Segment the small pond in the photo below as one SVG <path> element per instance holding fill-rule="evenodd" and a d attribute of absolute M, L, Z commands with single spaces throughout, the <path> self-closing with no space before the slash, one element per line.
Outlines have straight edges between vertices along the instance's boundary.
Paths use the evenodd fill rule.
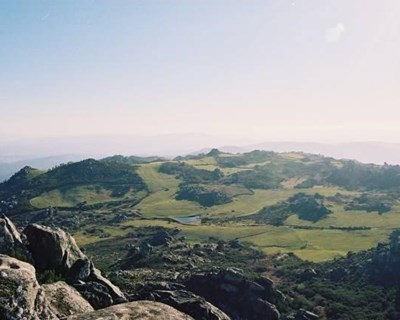
<path fill-rule="evenodd" d="M 200 220 L 200 216 L 187 216 L 185 217 L 174 217 L 174 221 L 175 220 L 182 223 L 191 223 L 196 222 Z"/>

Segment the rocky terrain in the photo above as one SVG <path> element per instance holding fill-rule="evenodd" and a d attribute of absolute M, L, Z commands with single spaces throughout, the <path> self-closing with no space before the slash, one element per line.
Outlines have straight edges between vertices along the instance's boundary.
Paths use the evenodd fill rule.
<path fill-rule="evenodd" d="M 212 319 L 220 320 L 237 319 L 266 319 L 276 320 L 281 318 L 277 305 L 283 302 L 285 298 L 281 292 L 275 289 L 273 281 L 265 276 L 252 280 L 246 277 L 240 269 L 230 268 L 216 268 L 212 271 L 201 271 L 197 268 L 191 272 L 183 272 L 186 267 L 181 267 L 181 272 L 176 272 L 174 277 L 166 273 L 166 281 L 152 273 L 152 279 L 144 277 L 135 285 L 125 285 L 125 293 L 117 286 L 103 276 L 93 263 L 78 247 L 73 237 L 59 228 L 52 228 L 36 224 L 30 224 L 20 233 L 14 225 L 7 217 L 3 216 L 0 220 L 0 317 L 5 320 L 24 319 L 30 320 L 77 319 Z M 148 258 L 151 254 L 169 246 L 174 247 L 180 241 L 183 248 L 188 248 L 183 239 L 178 240 L 164 231 L 159 231 L 137 247 L 133 246 L 125 259 L 119 260 L 119 265 L 111 275 L 114 279 L 119 278 L 119 282 L 125 282 L 127 275 L 131 277 L 130 284 L 135 282 L 129 270 L 134 270 L 139 261 Z M 188 261 L 182 261 L 182 251 L 180 257 L 177 253 L 164 260 L 173 264 L 198 262 L 195 257 Z M 300 311 L 288 319 L 317 319 L 317 315 Z M 203 250 L 216 251 L 211 244 L 196 247 L 197 253 Z M 233 247 L 240 247 L 240 243 L 229 243 Z"/>
<path fill-rule="evenodd" d="M 377 166 L 299 153 L 280 154 L 257 151 L 241 154 L 229 154 L 213 150 L 208 154 L 171 160 L 155 159 L 138 163 L 135 158 L 116 157 L 65 164 L 46 171 L 25 167 L 0 186 L 0 212 L 8 216 L 0 219 L 0 251 L 1 257 L 0 290 L 0 319 L 7 319 L 108 318 L 114 319 L 131 318 L 174 318 L 251 320 L 256 319 L 313 319 L 369 320 L 400 319 L 400 292 L 397 272 L 400 253 L 398 242 L 400 166 Z"/>
<path fill-rule="evenodd" d="M 192 319 L 192 318 L 164 304 L 146 301 L 136 302 L 129 302 L 119 288 L 106 279 L 87 257 L 78 247 L 73 238 L 62 230 L 38 225 L 30 225 L 20 234 L 8 218 L 3 217 L 0 222 L 0 319 L 10 320 L 25 319 L 29 320 L 64 319 L 126 319 L 138 318 L 143 319 L 153 319 L 161 315 L 163 319 Z M 38 279 L 44 279 L 52 283 L 40 284 Z M 64 281 L 54 281 L 60 278 Z"/>

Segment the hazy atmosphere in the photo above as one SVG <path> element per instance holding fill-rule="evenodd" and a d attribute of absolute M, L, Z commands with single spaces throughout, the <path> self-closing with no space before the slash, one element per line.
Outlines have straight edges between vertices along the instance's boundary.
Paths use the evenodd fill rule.
<path fill-rule="evenodd" d="M 400 0 L 0 0 L 0 320 L 89 320 L 110 319 L 181 320 L 400 320 Z"/>
<path fill-rule="evenodd" d="M 400 94 L 398 83 L 400 76 L 400 4 L 397 0 L 277 1 L 220 1 L 0 1 L 0 109 L 1 113 L 0 146 L 7 154 L 13 145 L 20 145 L 19 152 L 29 154 L 38 146 L 43 149 L 45 144 L 54 151 L 56 144 L 50 140 L 73 141 L 78 148 L 80 141 L 98 141 L 100 154 L 102 147 L 116 152 L 145 153 L 153 151 L 126 141 L 144 138 L 152 140 L 152 147 L 165 149 L 166 136 L 175 137 L 168 142 L 176 144 L 168 152 L 192 151 L 204 147 L 254 144 L 269 141 L 344 142 L 355 141 L 373 141 L 400 142 L 400 129 L 398 125 Z M 208 136 L 189 150 L 177 136 Z M 67 143 L 61 145 L 65 152 L 72 152 Z"/>

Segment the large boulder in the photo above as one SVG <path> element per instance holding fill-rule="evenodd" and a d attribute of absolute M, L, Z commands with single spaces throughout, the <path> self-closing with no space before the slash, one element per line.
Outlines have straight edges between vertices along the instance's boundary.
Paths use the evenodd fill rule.
<path fill-rule="evenodd" d="M 95 310 L 108 307 L 114 304 L 113 299 L 108 290 L 105 286 L 99 283 L 95 282 L 82 282 L 75 285 L 75 287 L 92 306 Z"/>
<path fill-rule="evenodd" d="M 59 282 L 48 284 L 43 284 L 42 287 L 45 296 L 46 296 L 49 307 L 52 313 L 56 315 L 59 318 L 61 318 L 76 314 L 94 311 L 93 307 L 82 296 L 77 290 L 70 286 L 65 282 L 59 281 Z"/>
<path fill-rule="evenodd" d="M 29 243 L 28 248 L 32 255 L 36 269 L 40 272 L 47 270 L 53 270 L 59 274 L 66 274 L 75 262 L 79 259 L 87 259 L 86 257 L 79 248 L 71 235 L 58 228 L 52 228 L 35 224 L 31 224 L 25 228 L 24 233 L 26 236 Z"/>
<path fill-rule="evenodd" d="M 101 274 L 100 270 L 96 269 L 92 263 L 91 270 L 91 271 L 87 280 L 98 283 L 106 287 L 109 293 L 113 299 L 116 303 L 126 302 L 126 299 L 121 290 L 110 281 Z"/>
<path fill-rule="evenodd" d="M 20 234 L 17 230 L 15 226 L 7 217 L 3 215 L 0 219 L 0 254 L 3 254 L 18 258 L 25 261 L 29 261 L 29 254 L 23 242 Z"/>
<path fill-rule="evenodd" d="M 75 287 L 90 303 L 95 309 L 104 308 L 113 304 L 125 302 L 127 301 L 121 290 L 101 274 L 100 270 L 96 269 L 91 261 L 87 259 L 78 259 L 69 270 L 66 275 L 67 282 Z"/>
<path fill-rule="evenodd" d="M 67 318 L 69 320 L 100 320 L 98 319 L 107 320 L 129 320 L 133 319 L 148 320 L 160 319 L 167 320 L 193 320 L 193 318 L 167 305 L 155 302 L 145 301 L 136 301 L 132 302 L 126 303 L 113 306 L 92 312 L 77 315 L 73 315 Z"/>
<path fill-rule="evenodd" d="M 173 307 L 191 316 L 195 319 L 200 320 L 230 320 L 230 318 L 222 311 L 208 302 L 203 298 L 185 290 L 176 290 L 172 291 L 168 290 L 156 290 L 154 291 L 147 291 L 143 292 L 141 298 L 148 300 L 154 300 L 158 302 L 164 303 Z"/>
<path fill-rule="evenodd" d="M 43 272 L 47 270 L 52 270 L 66 279 L 67 283 L 75 287 L 91 304 L 95 309 L 107 307 L 113 304 L 125 302 L 127 301 L 124 295 L 118 287 L 112 284 L 109 280 L 102 276 L 101 272 L 95 268 L 93 264 L 89 259 L 79 248 L 71 235 L 58 228 L 54 228 L 33 224 L 26 227 L 24 231 L 26 235 L 35 265 L 39 272 Z"/>
<path fill-rule="evenodd" d="M 251 281 L 244 276 L 240 270 L 231 268 L 209 272 L 193 274 L 185 283 L 188 290 L 193 292 L 198 295 L 203 297 L 208 301 L 222 310 L 233 319 L 238 319 L 257 320 L 261 319 L 268 320 L 276 320 L 280 319 L 280 314 L 272 301 L 276 302 L 276 296 L 273 295 L 272 284 L 265 279 L 257 282 Z"/>
<path fill-rule="evenodd" d="M 5 255 L 0 255 L 0 319 L 11 320 L 18 320 L 22 319 L 33 320 L 54 320 L 58 319 L 48 308 L 45 296 L 36 279 L 35 268 L 31 265 L 27 263 Z"/>

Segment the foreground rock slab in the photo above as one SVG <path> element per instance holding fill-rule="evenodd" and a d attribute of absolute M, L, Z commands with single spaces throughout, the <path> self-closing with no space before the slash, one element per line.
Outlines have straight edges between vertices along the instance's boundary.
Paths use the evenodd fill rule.
<path fill-rule="evenodd" d="M 155 290 L 142 293 L 142 298 L 149 300 L 154 300 L 158 302 L 164 303 L 173 307 L 197 319 L 218 320 L 230 320 L 230 317 L 228 316 L 222 311 L 208 302 L 203 298 L 185 290 L 177 290 L 173 291 L 167 290 Z"/>
<path fill-rule="evenodd" d="M 29 264 L 5 255 L 0 255 L 0 319 L 15 320 L 25 319 L 34 320 L 40 320 L 57 319 L 47 308 L 45 296 L 36 279 L 35 268 Z"/>
<path fill-rule="evenodd" d="M 131 320 L 137 319 L 144 320 L 153 320 L 157 319 L 168 320 L 193 320 L 193 318 L 171 307 L 161 303 L 146 301 L 134 301 L 136 302 L 131 302 L 113 306 L 92 312 L 77 315 L 73 315 L 67 318 L 69 320 Z"/>
<path fill-rule="evenodd" d="M 42 288 L 47 299 L 50 311 L 54 314 L 59 318 L 64 318 L 73 314 L 76 314 L 94 311 L 93 307 L 85 300 L 77 290 L 70 286 L 65 282 L 59 281 L 59 282 L 48 284 L 43 284 Z"/>

